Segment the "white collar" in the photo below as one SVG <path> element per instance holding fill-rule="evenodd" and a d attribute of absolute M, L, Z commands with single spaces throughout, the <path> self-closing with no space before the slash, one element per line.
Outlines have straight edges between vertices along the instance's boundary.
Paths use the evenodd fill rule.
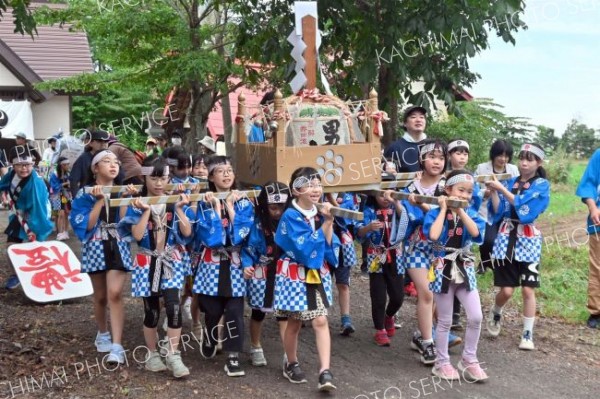
<path fill-rule="evenodd" d="M 415 140 L 408 132 L 405 132 L 403 136 L 403 139 L 408 142 L 411 143 L 418 143 L 426 139 L 427 137 L 428 136 L 424 133 L 421 134 L 419 138 L 419 140 Z"/>
<path fill-rule="evenodd" d="M 315 217 L 318 212 L 317 208 L 314 204 L 312 208 L 313 209 L 308 210 L 301 208 L 297 203 L 296 199 L 292 199 L 292 205 L 305 217 L 310 220 L 311 219 Z"/>

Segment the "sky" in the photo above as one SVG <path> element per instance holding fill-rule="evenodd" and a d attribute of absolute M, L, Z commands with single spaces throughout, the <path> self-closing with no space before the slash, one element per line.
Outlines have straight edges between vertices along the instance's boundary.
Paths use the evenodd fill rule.
<path fill-rule="evenodd" d="M 469 91 L 473 96 L 490 98 L 504 107 L 503 111 L 507 116 L 531 118 L 531 123 L 554 128 L 557 135 L 561 136 L 569 122 L 574 118 L 594 129 L 600 129 L 600 23 L 600 0 L 532 0 L 526 2 L 525 14 L 521 17 L 529 27 L 515 34 L 516 44 L 506 43 L 494 36 L 490 41 L 490 47 L 471 60 L 469 69 L 480 74 L 481 78 Z"/>

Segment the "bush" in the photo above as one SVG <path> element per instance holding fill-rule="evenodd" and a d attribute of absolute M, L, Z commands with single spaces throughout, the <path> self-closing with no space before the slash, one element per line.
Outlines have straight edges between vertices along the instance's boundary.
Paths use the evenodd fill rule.
<path fill-rule="evenodd" d="M 569 180 L 570 173 L 573 167 L 573 162 L 567 155 L 566 151 L 562 148 L 558 148 L 550 158 L 544 166 L 546 169 L 548 174 L 548 178 L 552 183 L 563 184 L 567 184 Z"/>

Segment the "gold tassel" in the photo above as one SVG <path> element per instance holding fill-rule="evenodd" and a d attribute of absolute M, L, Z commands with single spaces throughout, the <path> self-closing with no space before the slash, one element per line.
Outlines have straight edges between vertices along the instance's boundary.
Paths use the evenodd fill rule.
<path fill-rule="evenodd" d="M 431 263 L 428 273 L 428 278 L 429 282 L 434 282 L 436 278 L 435 271 L 435 265 L 437 261 L 437 259 Z"/>
<path fill-rule="evenodd" d="M 309 284 L 320 284 L 321 280 L 319 270 L 313 269 L 309 269 L 306 278 L 306 283 Z"/>

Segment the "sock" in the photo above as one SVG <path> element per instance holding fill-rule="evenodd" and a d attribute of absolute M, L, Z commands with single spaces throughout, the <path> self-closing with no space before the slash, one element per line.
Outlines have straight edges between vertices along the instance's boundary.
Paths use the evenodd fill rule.
<path fill-rule="evenodd" d="M 530 333 L 530 337 L 532 340 L 533 336 L 533 330 L 535 319 L 535 317 L 523 317 L 523 324 L 524 322 L 523 332 L 525 335 L 525 332 L 529 331 Z"/>
<path fill-rule="evenodd" d="M 428 340 L 423 339 L 423 346 L 426 346 L 430 344 L 433 344 L 433 339 L 426 339 Z"/>
<path fill-rule="evenodd" d="M 492 310 L 494 314 L 502 315 L 503 310 L 503 306 L 501 307 L 497 306 L 499 305 L 494 304 Z"/>
<path fill-rule="evenodd" d="M 229 352 L 228 357 L 229 358 L 238 358 L 239 356 L 238 352 Z"/>
<path fill-rule="evenodd" d="M 351 318 L 349 314 L 344 314 L 341 316 L 341 320 L 342 324 L 345 324 L 346 322 L 350 323 L 351 322 Z"/>

